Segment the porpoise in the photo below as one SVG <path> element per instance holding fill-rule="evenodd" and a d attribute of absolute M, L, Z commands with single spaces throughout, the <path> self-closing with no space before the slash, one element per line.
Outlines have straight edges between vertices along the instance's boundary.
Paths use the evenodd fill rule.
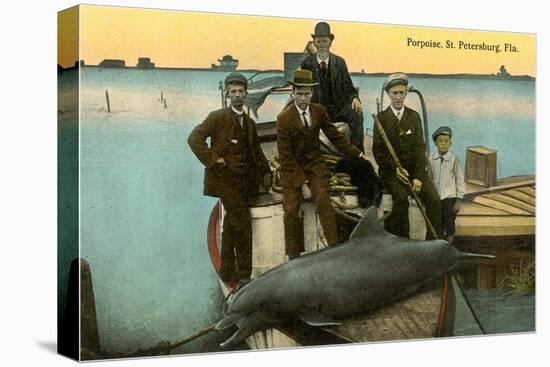
<path fill-rule="evenodd" d="M 242 341 L 255 332 L 275 326 L 284 321 L 300 319 L 312 326 L 324 326 L 340 324 L 342 320 L 352 315 L 372 310 L 391 303 L 414 292 L 420 285 L 452 269 L 462 259 L 469 257 L 493 257 L 489 255 L 470 254 L 461 252 L 444 240 L 413 240 L 396 236 L 384 230 L 377 215 L 377 208 L 370 207 L 355 228 L 348 241 L 338 246 L 327 248 L 301 256 L 273 268 L 249 282 L 228 297 L 224 306 L 224 317 L 216 326 L 216 330 L 223 330 L 235 324 L 239 329 L 219 347 L 226 348 Z"/>

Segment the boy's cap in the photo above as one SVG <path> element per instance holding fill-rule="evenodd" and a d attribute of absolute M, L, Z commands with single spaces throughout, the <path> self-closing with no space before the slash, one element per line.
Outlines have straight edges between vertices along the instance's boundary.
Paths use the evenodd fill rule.
<path fill-rule="evenodd" d="M 444 126 L 440 126 L 432 135 L 432 139 L 435 141 L 439 135 L 447 135 L 451 137 L 452 137 L 452 131 L 450 127 Z"/>

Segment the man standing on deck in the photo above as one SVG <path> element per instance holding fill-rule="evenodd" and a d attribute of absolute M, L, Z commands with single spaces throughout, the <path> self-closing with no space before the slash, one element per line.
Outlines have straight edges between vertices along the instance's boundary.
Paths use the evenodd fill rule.
<path fill-rule="evenodd" d="M 402 171 L 397 167 L 386 145 L 376 124 L 374 128 L 373 147 L 373 154 L 379 166 L 379 175 L 384 188 L 388 190 L 392 196 L 393 205 L 390 213 L 384 223 L 385 229 L 389 232 L 401 237 L 409 238 L 409 220 L 408 211 L 409 203 L 408 199 L 409 195 L 408 183 L 410 182 L 413 190 L 418 193 L 426 209 L 426 213 L 438 236 L 442 239 L 441 206 L 439 196 L 432 182 L 428 177 L 422 126 L 419 114 L 404 105 L 407 94 L 408 77 L 400 72 L 389 76 L 385 82 L 384 88 L 390 98 L 391 104 L 387 109 L 379 113 L 377 117 L 389 140 L 403 168 Z M 431 232 L 427 231 L 427 239 L 433 239 Z"/>
<path fill-rule="evenodd" d="M 285 242 L 286 253 L 290 259 L 299 256 L 304 249 L 301 220 L 299 214 L 300 205 L 305 200 L 312 199 L 318 210 L 319 217 L 327 243 L 330 246 L 337 244 L 337 227 L 329 193 L 329 180 L 327 168 L 321 156 L 319 134 L 321 128 L 329 140 L 350 158 L 364 156 L 360 150 L 349 143 L 335 128 L 323 106 L 315 103 L 310 104 L 315 84 L 310 70 L 297 70 L 292 81 L 294 103 L 277 116 L 277 145 L 280 164 L 280 177 L 283 193 L 283 199 Z"/>
<path fill-rule="evenodd" d="M 211 113 L 201 124 L 195 127 L 189 136 L 188 141 L 192 151 L 205 166 L 204 194 L 220 198 L 226 213 L 224 218 L 221 254 L 222 260 L 220 276 L 223 281 L 242 281 L 250 278 L 252 267 L 252 239 L 251 216 L 247 201 L 258 194 L 259 183 L 263 183 L 267 191 L 271 186 L 271 170 L 259 142 L 254 121 L 242 110 L 247 93 L 248 81 L 244 75 L 235 72 L 228 75 L 225 79 L 226 96 L 230 99 L 231 106 Z M 210 136 L 210 147 L 205 141 Z"/>
<path fill-rule="evenodd" d="M 325 107 L 332 122 L 344 122 L 349 125 L 351 132 L 351 143 L 364 153 L 364 135 L 362 106 L 357 91 L 354 87 L 344 59 L 330 52 L 330 48 L 335 37 L 331 32 L 329 24 L 325 22 L 320 22 L 315 27 L 314 34 L 311 35 L 317 49 L 316 53 L 307 57 L 302 63 L 301 68 L 313 72 L 313 78 L 317 83 L 313 90 L 312 102 L 319 103 Z"/>

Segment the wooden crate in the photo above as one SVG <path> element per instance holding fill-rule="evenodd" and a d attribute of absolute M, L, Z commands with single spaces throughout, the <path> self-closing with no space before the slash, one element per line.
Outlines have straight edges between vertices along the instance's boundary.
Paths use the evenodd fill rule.
<path fill-rule="evenodd" d="M 481 146 L 477 146 L 473 147 L 468 147 L 466 156 L 465 177 L 466 182 L 485 187 L 490 187 L 495 185 L 497 176 L 497 154 L 496 150 Z"/>

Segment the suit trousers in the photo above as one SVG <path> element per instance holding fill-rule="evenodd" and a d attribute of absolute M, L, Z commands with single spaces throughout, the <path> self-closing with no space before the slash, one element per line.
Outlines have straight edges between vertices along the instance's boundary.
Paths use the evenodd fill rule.
<path fill-rule="evenodd" d="M 220 277 L 225 281 L 244 279 L 249 279 L 251 274 L 252 266 L 252 228 L 250 209 L 247 203 L 248 199 L 246 192 L 240 185 L 226 185 L 219 193 L 219 197 L 225 209 L 225 214 L 223 224 L 223 228 L 221 254 L 222 261 L 220 273 Z"/>
<path fill-rule="evenodd" d="M 298 256 L 304 251 L 303 234 L 303 221 L 299 213 L 300 207 L 304 199 L 300 188 L 295 188 L 283 187 L 283 200 L 285 241 L 285 246 L 286 254 L 291 258 Z M 338 243 L 338 234 L 334 211 L 331 202 L 329 191 L 329 181 L 328 177 L 318 177 L 312 174 L 307 174 L 309 182 L 309 186 L 312 192 L 312 200 L 318 211 L 319 217 L 327 243 L 330 247 Z"/>
<path fill-rule="evenodd" d="M 456 198 L 446 198 L 441 201 L 442 207 L 442 221 L 445 232 L 446 237 L 453 236 L 455 232 L 455 226 L 456 214 L 457 214 L 454 210 L 454 206 L 456 202 Z"/>
<path fill-rule="evenodd" d="M 392 196 L 393 203 L 391 212 L 384 221 L 384 226 L 387 231 L 401 237 L 409 238 L 409 218 L 408 214 L 409 202 L 408 197 L 410 192 L 407 186 L 398 180 L 396 176 L 384 179 L 383 182 L 384 188 L 387 189 Z M 431 180 L 428 179 L 422 182 L 421 190 L 418 196 L 422 202 L 425 208 L 427 216 L 435 230 L 439 238 L 443 238 L 442 233 L 441 201 L 437 192 Z M 432 234 L 428 229 L 426 235 L 426 239 L 434 239 Z"/>
<path fill-rule="evenodd" d="M 365 153 L 364 142 L 364 120 L 363 113 L 355 114 L 354 115 L 349 125 L 350 125 L 351 134 L 350 139 L 352 144 L 358 148 L 361 152 Z"/>

